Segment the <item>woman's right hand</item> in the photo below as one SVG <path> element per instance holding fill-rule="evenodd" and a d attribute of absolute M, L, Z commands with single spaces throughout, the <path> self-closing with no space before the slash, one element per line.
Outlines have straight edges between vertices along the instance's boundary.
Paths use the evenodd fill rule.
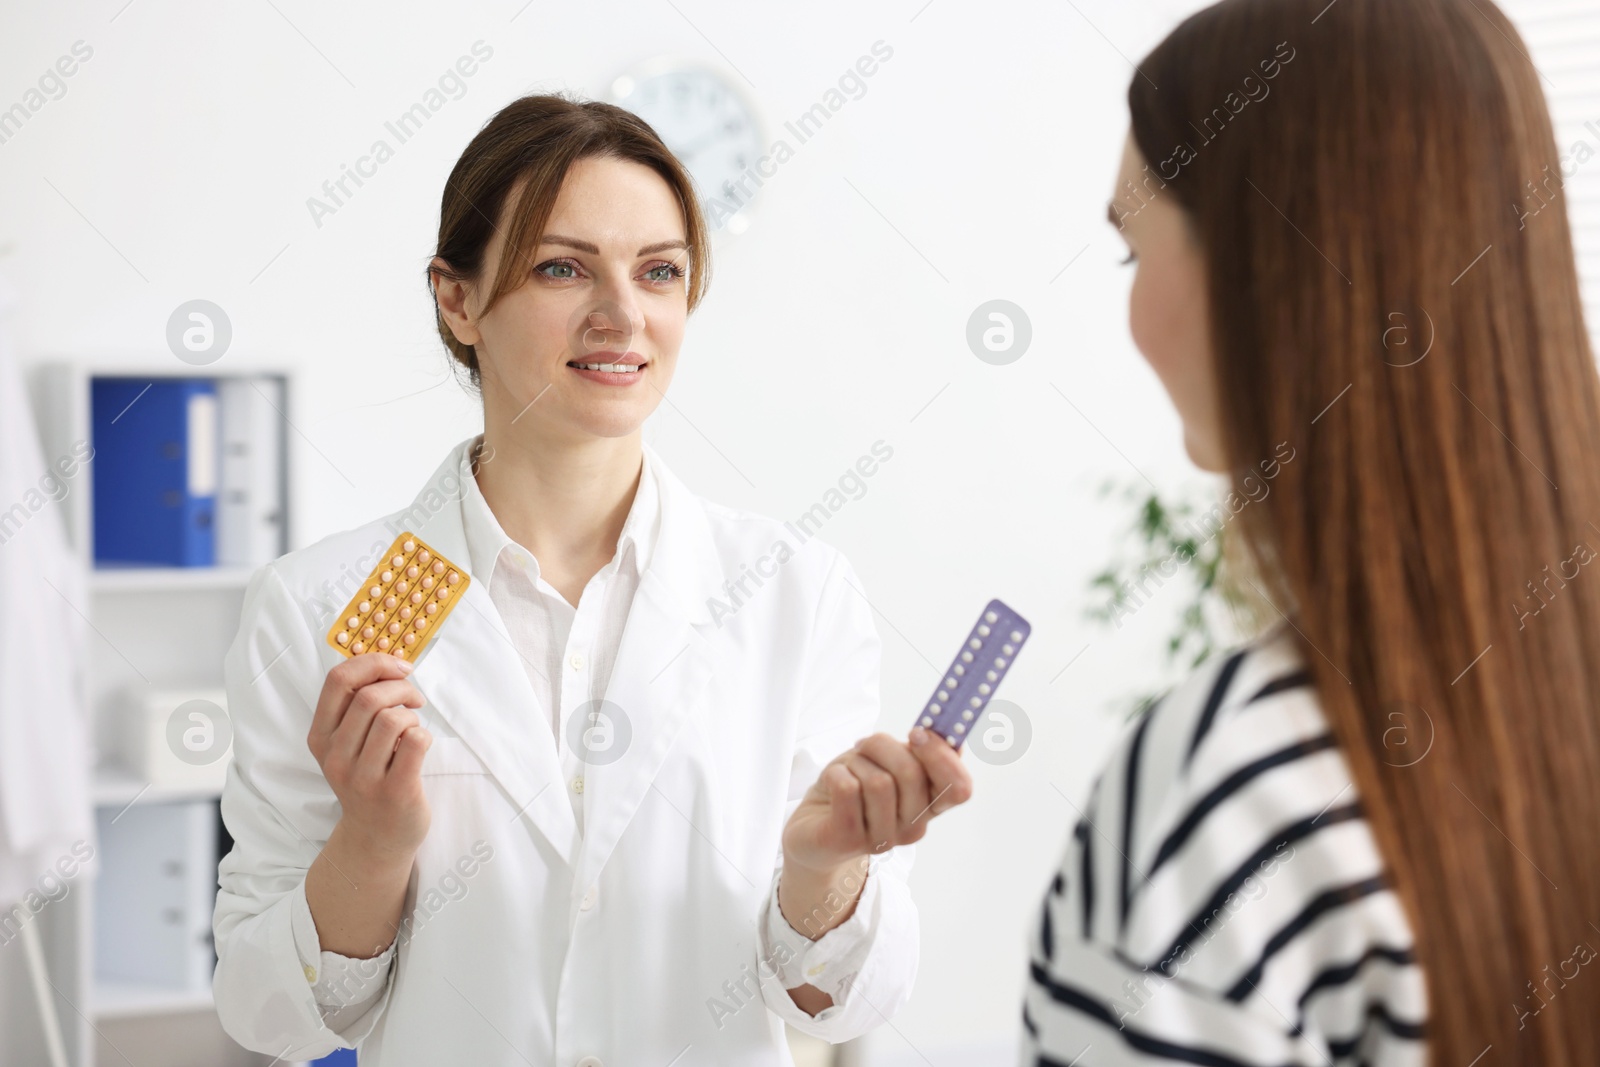
<path fill-rule="evenodd" d="M 411 858 L 427 834 L 431 816 L 419 771 L 432 739 L 413 709 L 423 706 L 423 696 L 408 677 L 415 665 L 386 653 L 369 653 L 350 657 L 327 672 L 308 737 L 308 746 L 343 808 L 338 830 L 355 845 L 374 856 Z"/>

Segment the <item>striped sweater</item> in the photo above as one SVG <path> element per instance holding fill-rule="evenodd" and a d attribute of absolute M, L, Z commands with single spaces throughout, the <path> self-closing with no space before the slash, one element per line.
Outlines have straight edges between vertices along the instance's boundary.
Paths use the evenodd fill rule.
<path fill-rule="evenodd" d="M 1028 1067 L 1195 1064 L 1217 1067 L 1411 1067 L 1425 1062 L 1426 990 L 1408 925 L 1289 627 L 1283 626 L 1226 656 L 1213 659 L 1165 695 L 1128 733 L 1093 786 L 1036 921 L 1024 1007 L 1021 1062 Z"/>

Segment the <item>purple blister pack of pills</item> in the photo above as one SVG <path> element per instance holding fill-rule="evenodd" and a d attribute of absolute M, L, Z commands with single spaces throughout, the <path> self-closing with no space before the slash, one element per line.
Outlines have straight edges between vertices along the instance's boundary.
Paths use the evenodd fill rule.
<path fill-rule="evenodd" d="M 915 723 L 942 736 L 957 749 L 970 733 L 1031 632 L 1030 624 L 1001 600 L 990 600 Z"/>

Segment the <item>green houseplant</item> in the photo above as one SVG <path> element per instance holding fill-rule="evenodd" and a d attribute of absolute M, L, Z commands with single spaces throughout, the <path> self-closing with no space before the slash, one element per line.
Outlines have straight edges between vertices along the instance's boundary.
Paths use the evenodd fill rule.
<path fill-rule="evenodd" d="M 1120 482 L 1112 478 L 1100 486 L 1100 498 L 1115 498 L 1133 509 L 1133 517 L 1110 562 L 1090 578 L 1088 618 L 1119 631 L 1134 615 L 1151 609 L 1172 620 L 1162 640 L 1162 666 L 1137 693 L 1126 699 L 1125 715 L 1142 715 L 1170 685 L 1215 653 L 1260 630 L 1272 612 L 1247 574 L 1248 566 L 1237 546 L 1229 549 L 1228 526 L 1247 500 L 1235 509 L 1227 501 L 1200 503 L 1201 495 L 1195 492 L 1161 495 L 1141 480 Z"/>

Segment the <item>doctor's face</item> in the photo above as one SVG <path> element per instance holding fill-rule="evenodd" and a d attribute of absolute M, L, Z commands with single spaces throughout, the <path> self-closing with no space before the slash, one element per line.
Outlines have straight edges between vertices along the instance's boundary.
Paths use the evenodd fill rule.
<path fill-rule="evenodd" d="M 1206 471 L 1225 471 L 1226 465 L 1221 446 L 1209 322 L 1208 298 L 1204 262 L 1182 208 L 1170 192 L 1160 191 L 1161 181 L 1153 168 L 1147 174 L 1144 159 L 1130 133 L 1126 141 L 1110 212 L 1134 258 L 1136 272 L 1129 298 L 1129 322 L 1133 340 L 1163 384 L 1183 423 L 1185 448 L 1192 462 Z"/>
<path fill-rule="evenodd" d="M 526 272 L 526 280 L 482 316 L 476 314 L 493 283 L 487 277 L 466 301 L 469 323 L 450 322 L 458 338 L 477 347 L 487 424 L 515 437 L 621 437 L 635 432 L 660 401 L 671 379 L 685 329 L 687 308 L 685 223 L 676 198 L 666 181 L 648 167 L 629 161 L 599 157 L 580 160 L 570 167 L 540 241 L 529 258 L 513 258 L 508 268 Z M 509 207 L 521 188 L 515 188 L 485 255 L 486 271 L 499 262 Z"/>

